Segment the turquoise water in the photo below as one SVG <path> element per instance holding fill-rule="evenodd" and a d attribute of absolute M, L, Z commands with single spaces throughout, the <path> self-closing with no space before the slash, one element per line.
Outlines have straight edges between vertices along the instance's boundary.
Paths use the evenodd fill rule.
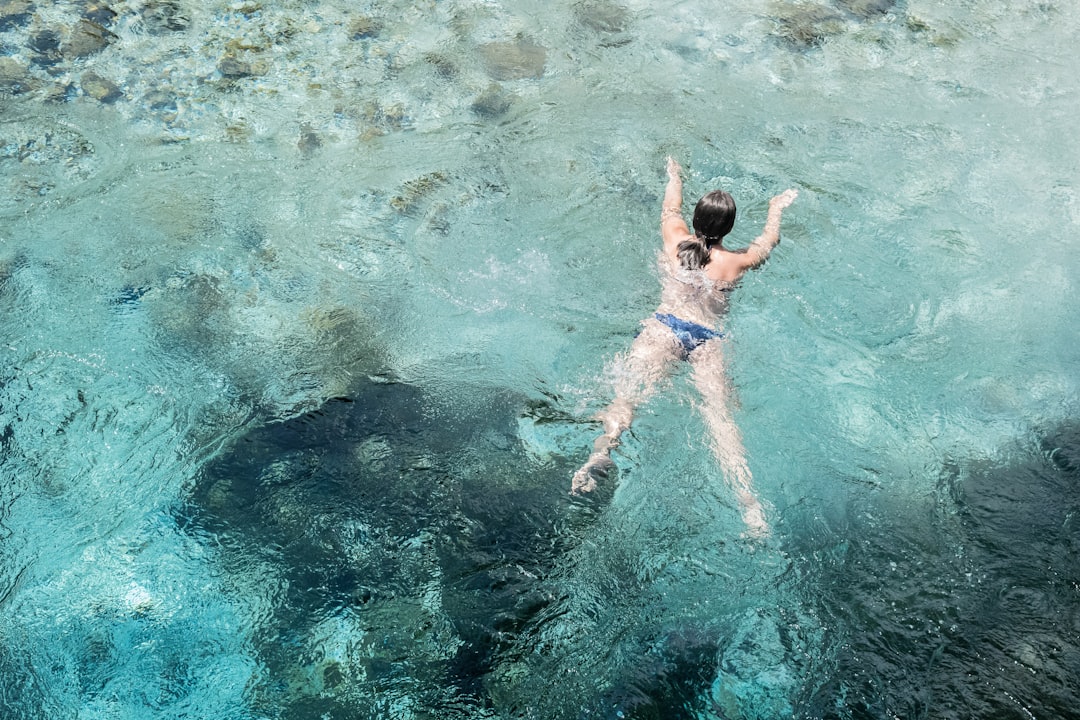
<path fill-rule="evenodd" d="M 1080 12 L 1065 2 L 835 0 L 831 2 L 574 2 L 281 3 L 135 0 L 109 6 L 78 1 L 0 4 L 0 707 L 4 718 L 701 718 L 1068 717 L 1075 713 L 1080 656 L 1078 296 L 1075 39 Z M 611 364 L 658 300 L 657 225 L 666 154 L 684 163 L 687 200 L 721 185 L 740 205 L 735 243 L 752 240 L 774 192 L 799 187 L 776 254 L 735 292 L 726 326 L 737 417 L 772 537 L 747 540 L 734 497 L 713 458 L 684 372 L 646 406 L 616 455 L 617 481 L 586 502 L 566 494 L 598 428 L 589 418 L 610 400 Z"/>

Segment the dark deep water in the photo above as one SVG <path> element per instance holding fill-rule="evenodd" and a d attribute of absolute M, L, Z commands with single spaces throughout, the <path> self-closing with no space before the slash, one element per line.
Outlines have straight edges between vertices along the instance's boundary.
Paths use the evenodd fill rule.
<path fill-rule="evenodd" d="M 282 573 L 283 591 L 259 626 L 254 641 L 260 663 L 278 680 L 255 694 L 254 710 L 294 718 L 387 716 L 403 698 L 433 716 L 490 712 L 527 717 L 685 718 L 729 715 L 716 679 L 768 654 L 752 632 L 725 638 L 689 624 L 676 630 L 639 620 L 641 656 L 624 658 L 589 697 L 562 694 L 557 676 L 543 679 L 544 695 L 515 696 L 513 687 L 499 687 L 498 663 L 523 661 L 541 675 L 554 670 L 533 652 L 546 623 L 557 622 L 568 591 L 558 576 L 559 559 L 587 538 L 597 507 L 573 507 L 557 488 L 566 466 L 531 472 L 514 430 L 518 413 L 541 418 L 549 408 L 506 394 L 489 398 L 491 404 L 450 424 L 425 415 L 423 392 L 402 383 L 379 382 L 290 421 L 264 425 L 238 439 L 233 450 L 208 465 L 178 519 L 185 531 L 220 542 L 223 566 L 237 573 L 253 562 L 272 562 Z M 815 647 L 800 636 L 799 619 L 781 612 L 776 629 L 789 671 L 804 671 L 792 689 L 790 713 L 798 717 L 1072 717 L 1076 698 L 1074 680 L 1080 667 L 1076 515 L 1080 504 L 1080 427 L 1049 428 L 1016 448 L 1008 465 L 954 464 L 938 479 L 936 507 L 918 513 L 878 497 L 829 518 L 829 533 L 810 525 L 784 539 L 781 551 L 790 564 L 782 581 L 819 619 Z M 358 666 L 304 646 L 320 622 L 342 617 L 360 632 L 367 659 Z M 499 472 L 521 477 L 520 489 L 493 491 L 485 479 Z M 621 578 L 622 591 L 648 593 L 633 579 Z M 376 460 L 357 449 L 385 440 Z M 423 601 L 434 588 L 440 597 L 437 610 Z"/>

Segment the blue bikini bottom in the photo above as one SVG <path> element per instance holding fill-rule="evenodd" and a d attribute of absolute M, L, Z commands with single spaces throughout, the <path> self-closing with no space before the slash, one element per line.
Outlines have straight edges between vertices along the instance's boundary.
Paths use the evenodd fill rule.
<path fill-rule="evenodd" d="M 702 325 L 681 319 L 671 314 L 656 313 L 654 318 L 668 327 L 682 345 L 687 355 L 709 339 L 723 338 L 723 333 L 715 331 Z"/>

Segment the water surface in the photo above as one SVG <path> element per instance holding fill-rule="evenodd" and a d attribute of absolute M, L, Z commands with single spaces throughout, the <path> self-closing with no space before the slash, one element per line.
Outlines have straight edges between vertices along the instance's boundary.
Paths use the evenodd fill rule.
<path fill-rule="evenodd" d="M 1076 512 L 1080 504 L 1076 239 L 1078 227 L 1075 52 L 1080 13 L 1067 3 L 851 0 L 714 4 L 621 2 L 257 3 L 143 1 L 124 4 L 10 2 L 0 17 L 0 446 L 0 707 L 8 718 L 492 718 L 1065 717 L 1075 712 L 1080 656 Z M 753 239 L 773 193 L 799 187 L 776 254 L 736 290 L 726 328 L 737 419 L 773 533 L 765 542 L 745 539 L 736 501 L 710 453 L 689 380 L 681 371 L 643 411 L 616 456 L 617 479 L 587 503 L 568 498 L 569 479 L 599 429 L 589 418 L 610 399 L 610 365 L 657 303 L 658 207 L 669 153 L 685 165 L 687 202 L 717 185 L 732 191 L 740 208 L 734 244 Z"/>

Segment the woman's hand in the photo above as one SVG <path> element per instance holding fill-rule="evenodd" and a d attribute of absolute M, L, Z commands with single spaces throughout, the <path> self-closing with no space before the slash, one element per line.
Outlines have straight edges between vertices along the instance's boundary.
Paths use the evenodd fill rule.
<path fill-rule="evenodd" d="M 670 179 L 678 179 L 681 172 L 681 167 L 677 161 L 669 155 L 667 158 L 667 173 Z"/>
<path fill-rule="evenodd" d="M 771 198 L 769 202 L 770 209 L 774 209 L 782 210 L 790 206 L 798 196 L 798 191 L 794 189 L 788 189 L 782 193 Z"/>

